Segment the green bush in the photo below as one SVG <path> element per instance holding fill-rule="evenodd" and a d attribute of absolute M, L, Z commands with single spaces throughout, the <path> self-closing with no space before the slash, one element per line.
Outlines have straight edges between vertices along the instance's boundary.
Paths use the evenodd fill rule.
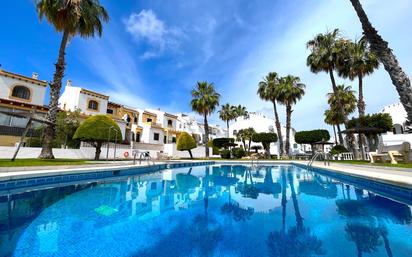
<path fill-rule="evenodd" d="M 220 148 L 218 149 L 220 149 L 224 147 L 226 147 L 226 145 L 230 143 L 234 143 L 234 139 L 232 138 L 216 138 L 215 140 L 214 138 L 212 142 L 213 146 Z"/>
<path fill-rule="evenodd" d="M 327 141 L 330 139 L 330 135 L 328 130 L 318 129 L 316 130 L 304 131 L 300 131 L 295 133 L 295 142 L 301 144 L 312 144 L 316 142 L 323 141 Z"/>
<path fill-rule="evenodd" d="M 232 150 L 232 154 L 234 157 L 235 158 L 239 159 L 245 156 L 245 154 L 246 154 L 244 149 L 240 148 L 233 148 Z"/>
<path fill-rule="evenodd" d="M 93 143 L 96 149 L 95 160 L 98 160 L 100 156 L 102 143 L 109 141 L 113 142 L 115 139 L 115 135 L 117 132 L 117 140 L 121 139 L 122 136 L 121 131 L 117 123 L 113 119 L 106 115 L 95 115 L 86 119 L 77 129 L 72 139 L 77 139 L 81 141 Z M 110 129 L 110 140 L 108 137 Z"/>
<path fill-rule="evenodd" d="M 344 146 L 340 145 L 336 145 L 331 149 L 330 154 L 333 155 L 339 154 L 345 152 L 349 152 Z"/>
<path fill-rule="evenodd" d="M 258 145 L 255 145 L 250 148 L 256 152 L 254 153 L 258 153 L 259 152 L 257 151 L 262 149 L 262 146 Z"/>
<path fill-rule="evenodd" d="M 187 150 L 189 153 L 191 158 L 193 159 L 193 156 L 191 150 L 197 147 L 196 143 L 193 137 L 186 132 L 182 132 L 177 139 L 177 146 L 176 146 L 178 151 L 183 151 Z"/>
<path fill-rule="evenodd" d="M 220 151 L 220 155 L 222 159 L 230 159 L 231 157 L 231 151 L 227 149 L 222 150 Z"/>
<path fill-rule="evenodd" d="M 356 118 L 352 118 L 348 123 L 348 128 L 367 127 L 373 128 L 380 129 L 384 132 L 391 131 L 393 127 L 393 122 L 391 116 L 387 113 L 378 113 L 374 114 L 369 114 L 363 117 Z"/>
<path fill-rule="evenodd" d="M 213 155 L 219 155 L 220 153 L 219 148 L 213 145 L 213 140 L 209 140 L 208 145 L 210 147 L 212 147 L 212 151 Z"/>
<path fill-rule="evenodd" d="M 252 141 L 255 142 L 260 142 L 265 150 L 267 156 L 269 157 L 270 155 L 270 144 L 273 143 L 277 142 L 278 138 L 277 134 L 275 133 L 257 133 L 252 136 Z"/>

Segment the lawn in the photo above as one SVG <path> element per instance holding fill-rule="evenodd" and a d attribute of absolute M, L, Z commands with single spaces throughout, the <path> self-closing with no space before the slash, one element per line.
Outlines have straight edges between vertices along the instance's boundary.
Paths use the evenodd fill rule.
<path fill-rule="evenodd" d="M 348 164 L 356 164 L 360 165 L 377 166 L 392 167 L 407 168 L 412 168 L 412 163 L 400 163 L 396 164 L 386 163 L 376 163 L 372 164 L 368 161 L 356 160 L 347 160 L 343 161 L 330 161 L 332 162 Z"/>
<path fill-rule="evenodd" d="M 17 159 L 14 161 L 9 160 L 11 159 L 0 159 L 0 167 L 13 167 L 34 166 L 48 166 L 69 165 L 74 165 L 93 164 L 89 162 L 85 160 L 63 159 L 44 160 L 40 159 Z"/>

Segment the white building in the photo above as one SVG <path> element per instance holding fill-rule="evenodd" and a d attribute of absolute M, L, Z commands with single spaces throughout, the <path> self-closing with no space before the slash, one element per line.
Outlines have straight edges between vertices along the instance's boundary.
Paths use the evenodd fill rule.
<path fill-rule="evenodd" d="M 194 136 L 198 145 L 200 144 L 204 144 L 205 138 L 205 129 L 204 124 L 199 122 L 193 117 L 186 114 L 180 113 L 181 114 L 177 114 L 177 130 L 186 132 Z M 218 125 L 213 125 L 209 124 L 209 140 L 217 138 L 227 137 L 227 130 Z"/>
<path fill-rule="evenodd" d="M 274 119 L 269 118 L 262 114 L 254 112 L 250 112 L 248 118 L 241 117 L 231 124 L 229 128 L 229 136 L 236 139 L 237 132 L 242 129 L 246 129 L 252 127 L 256 132 L 260 133 L 267 132 L 276 133 L 275 123 Z M 294 136 L 296 132 L 292 127 L 290 133 L 290 154 L 297 154 L 304 153 L 301 148 L 299 144 L 295 143 Z M 275 155 L 279 155 L 279 143 L 280 137 L 277 142 L 271 144 L 271 154 Z M 281 125 L 282 138 L 284 146 L 286 141 L 286 127 Z M 251 146 L 256 145 L 261 145 L 260 143 L 256 143 L 252 142 Z"/>
<path fill-rule="evenodd" d="M 31 77 L 26 76 L 0 69 L 0 110 L 6 113 L 0 113 L 0 145 L 5 146 L 13 146 L 16 142 L 20 141 L 20 137 L 29 119 L 14 116 L 6 114 L 12 112 L 27 113 L 35 111 L 37 115 L 44 116 L 49 108 L 43 104 L 44 103 L 47 85 L 47 81 L 39 80 L 37 73 L 33 73 Z M 39 124 L 35 122 L 34 126 L 38 126 Z M 32 129 L 28 134 L 32 134 Z"/>
<path fill-rule="evenodd" d="M 403 106 L 400 102 L 385 106 L 380 112 L 383 113 L 387 113 L 391 116 L 394 127 L 394 133 L 396 134 L 400 134 L 404 133 L 405 129 L 405 123 L 407 120 L 407 114 Z"/>
<path fill-rule="evenodd" d="M 109 96 L 93 91 L 86 89 L 81 87 L 73 86 L 70 80 L 68 80 L 63 92 L 59 99 L 59 105 L 60 109 L 67 111 L 74 111 L 79 110 L 84 119 L 88 117 L 88 116 L 100 114 L 104 115 L 108 114 Z M 120 119 L 113 118 L 119 126 L 122 133 L 121 138 L 119 138 L 119 143 L 126 138 L 126 133 L 127 121 Z"/>

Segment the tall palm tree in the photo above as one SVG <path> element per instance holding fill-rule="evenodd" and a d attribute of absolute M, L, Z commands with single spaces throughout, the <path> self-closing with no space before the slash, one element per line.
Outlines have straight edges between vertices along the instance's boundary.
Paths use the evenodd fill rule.
<path fill-rule="evenodd" d="M 228 103 L 225 103 L 227 104 L 221 106 L 221 110 L 217 111 L 219 112 L 219 117 L 222 121 L 226 122 L 227 130 L 227 137 L 229 137 L 229 122 L 234 119 L 235 119 L 235 113 L 232 106 Z"/>
<path fill-rule="evenodd" d="M 284 155 L 283 140 L 279 118 L 277 110 L 277 106 L 276 103 L 278 99 L 278 92 L 279 82 L 278 74 L 275 72 L 269 72 L 263 80 L 259 82 L 258 86 L 258 90 L 257 93 L 262 100 L 268 101 L 272 102 L 274 111 L 275 119 L 275 124 L 277 131 L 277 132 L 279 139 L 279 152 L 282 157 Z"/>
<path fill-rule="evenodd" d="M 210 114 L 214 112 L 216 108 L 219 104 L 220 94 L 216 92 L 213 83 L 209 83 L 206 81 L 202 82 L 197 82 L 195 89 L 193 89 L 191 93 L 192 95 L 191 106 L 192 110 L 202 115 L 204 119 L 205 137 L 204 141 L 205 145 L 205 153 L 206 157 L 209 157 L 209 149 L 207 146 L 209 139 L 209 128 L 207 118 Z"/>
<path fill-rule="evenodd" d="M 353 6 L 362 25 L 363 30 L 366 38 L 370 44 L 371 49 L 377 56 L 379 60 L 383 64 L 385 69 L 388 73 L 400 97 L 400 100 L 406 110 L 409 122 L 412 122 L 412 90 L 410 80 L 406 73 L 401 68 L 396 57 L 393 53 L 388 44 L 378 33 L 376 29 L 371 24 L 359 0 L 350 0 Z"/>
<path fill-rule="evenodd" d="M 334 133 L 335 140 L 335 144 L 338 144 L 338 139 L 336 131 L 337 128 L 339 134 L 341 133 L 340 124 L 342 124 L 342 118 L 339 117 L 338 113 L 331 109 L 327 109 L 324 114 L 325 118 L 324 117 L 324 122 L 329 125 L 332 125 Z M 339 141 L 339 144 L 342 145 L 344 143 Z"/>
<path fill-rule="evenodd" d="M 285 152 L 287 156 L 289 155 L 290 145 L 290 141 L 289 141 L 291 125 L 292 105 L 296 105 L 297 101 L 301 99 L 305 93 L 305 85 L 302 83 L 300 83 L 300 78 L 292 75 L 285 76 L 280 79 L 280 83 L 278 96 L 279 102 L 285 105 L 286 109 L 286 133 Z"/>
<path fill-rule="evenodd" d="M 47 119 L 53 123 L 45 127 L 42 148 L 39 158 L 49 159 L 53 159 L 52 144 L 55 134 L 55 124 L 57 115 L 58 107 L 58 101 L 65 69 L 65 50 L 69 39 L 77 35 L 85 38 L 97 35 L 101 37 L 103 28 L 102 22 L 108 22 L 109 18 L 107 11 L 100 5 L 99 0 L 37 0 L 36 5 L 37 12 L 40 19 L 46 18 L 48 22 L 53 25 L 57 32 L 62 32 L 62 37 L 58 54 L 58 58 L 55 67 L 55 71 L 52 82 L 50 84 L 50 93 L 49 110 L 47 114 Z"/>
<path fill-rule="evenodd" d="M 334 75 L 334 71 L 341 55 L 341 50 L 339 46 L 339 30 L 335 29 L 334 31 L 316 35 L 313 39 L 307 42 L 307 47 L 312 51 L 307 58 L 307 65 L 313 73 L 326 72 L 329 74 L 331 80 L 333 92 L 337 92 L 337 87 Z M 345 117 L 344 113 L 344 109 L 339 97 L 336 97 L 338 110 Z M 344 141 L 342 135 L 339 135 L 340 141 Z M 345 118 L 344 122 L 346 126 L 348 120 Z"/>
<path fill-rule="evenodd" d="M 247 154 L 250 155 L 250 151 L 252 139 L 253 135 L 257 133 L 256 132 L 254 128 L 252 127 L 250 127 L 244 130 L 244 134 L 243 134 L 246 140 L 248 140 L 248 145 Z"/>
<path fill-rule="evenodd" d="M 338 66 L 338 72 L 341 77 L 352 79 L 350 80 L 358 79 L 358 108 L 359 116 L 361 117 L 365 116 L 365 103 L 363 93 L 363 78 L 368 75 L 372 74 L 379 66 L 379 62 L 375 54 L 371 51 L 368 43 L 364 37 L 354 42 L 350 41 L 343 41 L 344 55 L 342 62 Z"/>

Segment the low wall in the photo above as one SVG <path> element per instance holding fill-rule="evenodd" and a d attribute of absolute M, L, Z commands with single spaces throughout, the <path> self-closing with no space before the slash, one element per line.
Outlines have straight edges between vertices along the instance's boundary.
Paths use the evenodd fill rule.
<path fill-rule="evenodd" d="M 140 144 L 133 149 L 116 148 L 116 154 L 115 152 L 113 143 L 109 148 L 108 155 L 109 159 L 113 159 L 115 154 L 117 159 L 132 159 L 133 150 L 144 151 L 148 151 L 153 158 L 156 158 L 159 152 L 163 151 L 163 147 L 150 145 Z M 82 147 L 79 149 L 71 149 L 53 148 L 53 153 L 55 158 L 70 159 L 94 159 L 95 153 L 95 147 Z M 17 156 L 18 159 L 32 158 L 36 158 L 40 155 L 41 149 L 40 147 L 21 147 Z M 11 159 L 17 147 L 11 146 L 0 146 L 0 158 Z M 105 159 L 107 155 L 107 148 L 102 146 L 100 157 L 100 159 Z M 126 154 L 129 157 L 125 157 Z"/>
<path fill-rule="evenodd" d="M 190 158 L 190 155 L 188 151 L 177 151 L 176 146 L 176 144 L 165 144 L 164 147 L 164 153 L 165 153 L 169 156 L 173 157 L 174 158 Z M 199 146 L 194 149 L 191 150 L 192 154 L 194 158 L 204 158 L 205 156 L 205 147 L 203 146 Z M 212 149 L 210 146 L 209 149 L 210 156 L 212 156 Z"/>

